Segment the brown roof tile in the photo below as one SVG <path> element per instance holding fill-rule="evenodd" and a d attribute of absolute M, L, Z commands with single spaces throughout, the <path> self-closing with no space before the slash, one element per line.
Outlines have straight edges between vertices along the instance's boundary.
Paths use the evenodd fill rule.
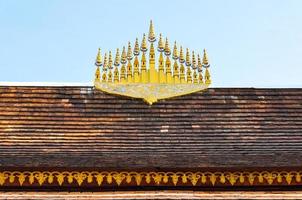
<path fill-rule="evenodd" d="M 243 88 L 216 88 L 210 89 L 203 93 L 198 93 L 158 102 L 151 107 L 140 100 L 108 95 L 95 90 L 91 87 L 42 87 L 0 86 L 0 167 L 12 166 L 21 167 L 89 167 L 126 169 L 157 168 L 259 167 L 296 167 L 301 166 L 302 149 L 302 89 L 265 89 Z"/>

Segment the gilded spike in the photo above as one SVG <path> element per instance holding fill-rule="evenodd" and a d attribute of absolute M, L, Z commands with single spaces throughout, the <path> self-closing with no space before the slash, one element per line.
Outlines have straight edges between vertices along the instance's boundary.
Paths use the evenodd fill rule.
<path fill-rule="evenodd" d="M 102 49 L 98 48 L 98 51 L 95 64 L 97 66 L 102 66 L 102 61 L 101 50 Z"/>
<path fill-rule="evenodd" d="M 166 38 L 165 45 L 165 49 L 164 49 L 166 57 L 167 55 L 168 57 L 171 53 L 171 51 L 169 45 L 168 38 Z"/>
<path fill-rule="evenodd" d="M 156 41 L 156 37 L 155 34 L 152 20 L 150 20 L 149 34 L 148 37 L 149 42 L 155 42 Z"/>
<path fill-rule="evenodd" d="M 120 57 L 119 50 L 117 47 L 116 54 L 114 64 L 116 67 L 119 66 L 120 62 Z"/>
<path fill-rule="evenodd" d="M 131 44 L 132 43 L 128 42 L 128 46 L 127 57 L 128 60 L 132 60 L 133 57 L 132 52 Z"/>
<path fill-rule="evenodd" d="M 185 78 L 185 68 L 183 63 L 181 63 L 180 68 L 180 83 L 186 83 Z"/>
<path fill-rule="evenodd" d="M 174 43 L 173 54 L 173 58 L 174 60 L 178 59 L 178 53 L 176 41 Z"/>
<path fill-rule="evenodd" d="M 208 61 L 208 57 L 207 54 L 206 49 L 204 49 L 203 60 L 203 62 L 202 63 L 205 68 L 209 67 L 210 66 Z"/>
<path fill-rule="evenodd" d="M 193 50 L 192 52 L 192 68 L 195 70 L 197 68 L 195 54 Z"/>
<path fill-rule="evenodd" d="M 162 38 L 162 37 L 161 33 L 159 38 L 158 45 L 158 50 L 159 52 L 163 52 L 165 47 L 164 46 Z"/>
<path fill-rule="evenodd" d="M 126 83 L 126 68 L 125 64 L 122 64 L 121 69 L 121 75 L 120 79 L 121 83 Z"/>
<path fill-rule="evenodd" d="M 174 83 L 178 84 L 179 82 L 180 84 L 179 73 L 179 67 L 177 61 L 178 60 L 174 60 L 173 69 L 173 75 Z"/>
<path fill-rule="evenodd" d="M 114 72 L 114 81 L 115 83 L 119 82 L 119 71 L 117 67 L 115 67 Z"/>
<path fill-rule="evenodd" d="M 148 77 L 146 65 L 147 61 L 146 62 L 146 57 L 145 52 L 142 53 L 141 62 L 141 82 L 143 83 L 147 83 L 148 81 Z"/>
<path fill-rule="evenodd" d="M 189 50 L 187 47 L 186 52 L 186 66 L 191 66 L 191 63 Z"/>
<path fill-rule="evenodd" d="M 142 52 L 146 52 L 147 51 L 147 47 L 146 36 L 147 35 L 143 34 L 143 37 L 141 45 L 141 50 Z"/>
<path fill-rule="evenodd" d="M 184 57 L 183 52 L 182 46 L 180 46 L 180 48 L 179 59 L 180 63 L 184 63 L 185 61 Z"/>
<path fill-rule="evenodd" d="M 103 67 L 103 69 L 102 82 L 106 82 L 107 80 L 107 69 L 108 63 L 107 59 L 107 55 L 105 52 Z"/>
<path fill-rule="evenodd" d="M 95 81 L 99 81 L 100 79 L 100 68 L 98 65 L 95 73 Z"/>
<path fill-rule="evenodd" d="M 206 68 L 205 75 L 205 84 L 209 85 L 210 83 L 211 85 L 211 78 L 210 73 L 208 69 L 209 68 Z"/>
<path fill-rule="evenodd" d="M 127 62 L 127 53 L 126 52 L 125 47 L 124 45 L 122 52 L 121 58 L 121 62 L 122 64 L 126 64 Z"/>
<path fill-rule="evenodd" d="M 197 67 L 198 65 L 198 71 L 201 72 L 202 72 L 202 64 L 201 59 L 199 53 L 198 55 L 198 62 Z"/>
<path fill-rule="evenodd" d="M 140 52 L 138 38 L 136 38 L 135 45 L 133 53 L 135 56 L 138 56 Z"/>
<path fill-rule="evenodd" d="M 108 66 L 109 69 L 113 69 L 112 63 L 113 65 L 112 55 L 111 51 L 109 51 L 109 55 Z"/>
<path fill-rule="evenodd" d="M 105 53 L 103 65 L 103 71 L 107 71 L 108 63 L 107 57 L 107 53 Z"/>
<path fill-rule="evenodd" d="M 171 66 L 171 62 L 169 56 L 166 56 L 165 69 L 166 67 L 166 83 L 173 83 L 172 73 Z"/>

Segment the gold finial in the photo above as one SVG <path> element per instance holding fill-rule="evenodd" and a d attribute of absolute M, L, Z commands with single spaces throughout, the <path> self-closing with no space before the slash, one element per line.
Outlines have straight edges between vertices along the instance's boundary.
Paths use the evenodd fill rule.
<path fill-rule="evenodd" d="M 98 48 L 98 51 L 95 64 L 97 66 L 102 66 L 102 61 L 101 50 L 102 49 Z"/>
<path fill-rule="evenodd" d="M 162 39 L 162 34 L 160 34 L 158 44 L 158 50 L 159 52 L 163 52 L 164 50 L 164 45 Z"/>
<path fill-rule="evenodd" d="M 190 56 L 188 47 L 186 50 L 186 66 L 191 66 Z"/>
<path fill-rule="evenodd" d="M 180 48 L 179 59 L 180 63 L 184 63 L 185 61 L 184 57 L 183 52 L 182 46 L 180 46 Z"/>
<path fill-rule="evenodd" d="M 201 59 L 199 53 L 198 55 L 198 62 L 197 67 L 198 65 L 198 71 L 201 72 L 202 70 L 202 64 Z"/>
<path fill-rule="evenodd" d="M 210 83 L 211 85 L 211 78 L 210 73 L 208 69 L 209 68 L 206 68 L 205 75 L 205 84 L 209 85 Z"/>
<path fill-rule="evenodd" d="M 167 55 L 168 57 L 171 53 L 171 51 L 169 45 L 168 38 L 166 38 L 165 45 L 165 49 L 164 49 L 166 57 Z"/>
<path fill-rule="evenodd" d="M 132 53 L 131 44 L 132 43 L 128 42 L 128 46 L 127 57 L 128 60 L 132 60 L 133 56 Z"/>
<path fill-rule="evenodd" d="M 203 62 L 202 63 L 205 68 L 209 67 L 210 66 L 208 61 L 208 57 L 207 54 L 206 49 L 204 49 L 203 60 Z"/>
<path fill-rule="evenodd" d="M 133 53 L 135 56 L 138 56 L 140 52 L 138 38 L 136 38 L 135 45 Z"/>
<path fill-rule="evenodd" d="M 100 79 L 100 66 L 97 66 L 95 73 L 95 81 L 99 81 Z"/>
<path fill-rule="evenodd" d="M 112 55 L 111 51 L 109 51 L 109 55 L 108 66 L 109 69 L 113 69 L 112 65 L 113 61 L 112 59 Z"/>
<path fill-rule="evenodd" d="M 114 64 L 116 67 L 119 66 L 120 62 L 120 57 L 119 50 L 117 47 L 116 54 Z"/>
<path fill-rule="evenodd" d="M 126 64 L 127 60 L 127 56 L 125 48 L 125 47 L 124 45 L 122 52 L 121 58 L 121 62 L 122 64 Z"/>
<path fill-rule="evenodd" d="M 147 50 L 146 36 L 147 35 L 143 34 L 143 37 L 141 45 L 141 50 L 142 52 L 146 52 Z"/>
<path fill-rule="evenodd" d="M 198 67 L 196 65 L 196 60 L 194 51 L 192 51 L 192 67 L 194 70 Z"/>
<path fill-rule="evenodd" d="M 156 40 L 154 29 L 152 20 L 150 20 L 149 34 L 148 37 L 149 42 L 155 42 Z"/>
<path fill-rule="evenodd" d="M 173 58 L 174 60 L 178 59 L 178 54 L 176 40 L 174 43 L 173 54 Z"/>
<path fill-rule="evenodd" d="M 105 53 L 103 65 L 103 71 L 106 71 L 108 66 L 107 53 Z"/>

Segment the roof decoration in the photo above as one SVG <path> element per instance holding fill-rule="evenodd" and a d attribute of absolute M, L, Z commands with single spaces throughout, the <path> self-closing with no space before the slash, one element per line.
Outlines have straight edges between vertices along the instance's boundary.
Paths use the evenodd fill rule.
<path fill-rule="evenodd" d="M 195 56 L 195 52 L 177 45 L 176 40 L 174 43 L 173 52 L 170 48 L 168 38 L 163 39 L 162 33 L 159 36 L 157 47 L 155 47 L 157 38 L 154 29 L 152 21 L 150 21 L 150 25 L 148 39 L 144 33 L 140 45 L 137 37 L 132 47 L 131 42 L 128 42 L 128 47 L 123 46 L 121 56 L 117 48 L 114 61 L 113 61 L 111 51 L 105 53 L 103 58 L 100 48 L 98 51 L 95 64 L 97 66 L 95 74 L 95 88 L 107 93 L 143 99 L 150 105 L 159 100 L 188 94 L 204 90 L 211 84 L 211 79 L 209 69 L 210 66 L 206 50 L 203 51 L 202 60 L 200 54 L 197 53 L 197 61 Z M 147 44 L 147 38 L 149 44 Z M 148 51 L 148 60 L 147 58 Z"/>

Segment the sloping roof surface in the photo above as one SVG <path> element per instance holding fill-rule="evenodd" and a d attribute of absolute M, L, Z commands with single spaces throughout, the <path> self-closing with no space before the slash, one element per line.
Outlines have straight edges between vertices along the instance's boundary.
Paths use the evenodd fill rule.
<path fill-rule="evenodd" d="M 17 167 L 95 167 L 109 169 L 176 168 L 265 167 L 296 167 L 301 165 L 302 149 L 302 89 L 265 89 L 243 88 L 217 88 L 209 89 L 203 93 L 198 93 L 158 102 L 150 106 L 140 100 L 114 96 L 97 91 L 91 87 L 17 86 L 0 86 L 0 167 L 12 166 Z"/>

